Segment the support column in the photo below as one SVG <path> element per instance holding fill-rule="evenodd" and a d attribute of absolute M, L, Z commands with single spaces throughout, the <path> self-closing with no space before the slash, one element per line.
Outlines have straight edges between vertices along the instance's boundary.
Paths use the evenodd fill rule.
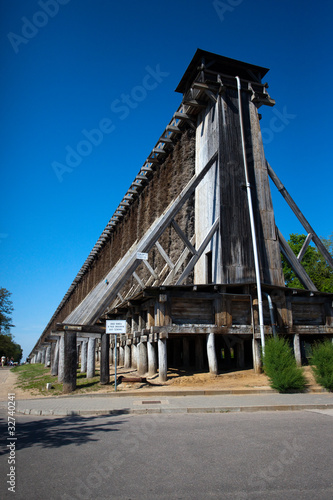
<path fill-rule="evenodd" d="M 120 343 L 119 350 L 119 366 L 124 366 L 124 348 Z"/>
<path fill-rule="evenodd" d="M 137 369 L 137 345 L 136 345 L 133 343 L 131 347 L 131 365 L 133 369 Z"/>
<path fill-rule="evenodd" d="M 131 346 L 126 344 L 124 348 L 124 368 L 129 369 L 131 366 Z"/>
<path fill-rule="evenodd" d="M 155 375 L 157 372 L 157 358 L 156 353 L 155 346 L 153 342 L 148 341 L 147 345 L 148 365 L 148 374 L 150 377 Z"/>
<path fill-rule="evenodd" d="M 109 354 L 110 364 L 111 366 L 114 365 L 113 356 L 113 348 L 111 344 L 110 345 L 110 356 Z"/>
<path fill-rule="evenodd" d="M 261 373 L 261 363 L 260 346 L 258 340 L 254 338 L 252 341 L 253 362 L 253 366 L 255 373 Z"/>
<path fill-rule="evenodd" d="M 202 340 L 201 336 L 197 335 L 195 338 L 195 366 L 196 370 L 203 370 L 203 364 L 204 366 L 203 359 L 203 351 Z"/>
<path fill-rule="evenodd" d="M 86 373 L 87 369 L 87 357 L 88 341 L 83 341 L 81 345 L 81 365 L 80 372 L 82 373 Z"/>
<path fill-rule="evenodd" d="M 215 338 L 214 333 L 208 333 L 207 336 L 207 353 L 209 369 L 210 374 L 215 375 L 217 375 L 218 371 L 217 359 L 216 355 L 215 346 Z"/>
<path fill-rule="evenodd" d="M 166 339 L 159 339 L 158 342 L 158 352 L 159 374 L 159 378 L 160 382 L 165 382 L 167 379 L 167 350 Z"/>
<path fill-rule="evenodd" d="M 88 341 L 87 356 L 87 373 L 86 377 L 89 378 L 93 378 L 95 375 L 95 353 L 96 339 L 90 337 Z"/>
<path fill-rule="evenodd" d="M 137 351 L 138 354 L 137 359 L 137 370 L 139 375 L 143 375 L 147 373 L 148 369 L 147 347 L 147 342 L 141 342 L 138 344 Z"/>
<path fill-rule="evenodd" d="M 69 393 L 74 391 L 76 387 L 77 363 L 77 335 L 75 331 L 67 331 L 64 335 L 64 368 L 63 389 L 63 393 Z"/>
<path fill-rule="evenodd" d="M 190 347 L 189 338 L 185 337 L 183 337 L 183 365 L 185 368 L 189 368 L 190 364 Z"/>
<path fill-rule="evenodd" d="M 64 339 L 64 335 L 61 335 L 59 341 L 59 347 L 58 366 L 58 382 L 63 382 L 64 376 L 64 356 L 65 346 Z"/>
<path fill-rule="evenodd" d="M 35 362 L 40 363 L 41 363 L 42 355 L 42 353 L 40 349 L 37 354 L 37 361 Z"/>
<path fill-rule="evenodd" d="M 56 376 L 58 373 L 58 364 L 59 344 L 59 340 L 56 340 L 58 341 L 52 343 L 51 350 L 51 374 L 52 376 Z"/>
<path fill-rule="evenodd" d="M 41 353 L 41 363 L 44 364 L 45 367 L 46 352 L 46 349 L 47 348 L 43 347 Z"/>
<path fill-rule="evenodd" d="M 301 352 L 300 339 L 299 334 L 295 334 L 293 338 L 293 342 L 294 354 L 296 361 L 297 366 L 301 366 L 302 364 L 301 356 Z"/>
<path fill-rule="evenodd" d="M 109 352 L 110 338 L 108 334 L 104 333 L 101 338 L 101 346 L 100 369 L 100 382 L 103 386 L 104 385 L 108 384 L 110 380 L 109 363 Z"/>
<path fill-rule="evenodd" d="M 49 345 L 48 347 L 47 345 L 45 356 L 45 367 L 50 367 L 51 363 L 51 345 Z"/>

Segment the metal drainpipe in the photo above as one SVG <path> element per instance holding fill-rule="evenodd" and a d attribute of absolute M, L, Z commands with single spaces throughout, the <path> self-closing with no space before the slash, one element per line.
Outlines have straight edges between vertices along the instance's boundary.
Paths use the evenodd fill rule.
<path fill-rule="evenodd" d="M 241 131 L 242 147 L 244 167 L 246 187 L 247 191 L 248 204 L 253 248 L 256 279 L 258 300 L 259 320 L 259 324 L 262 349 L 263 355 L 265 350 L 264 324 L 262 295 L 260 277 L 260 271 L 256 236 L 254 218 L 252 201 L 251 190 L 251 186 L 249 181 L 248 168 L 246 156 L 245 140 L 244 136 L 243 121 L 241 98 L 241 85 L 240 78 L 236 75 L 237 87 L 238 91 L 239 113 L 240 127 Z"/>
<path fill-rule="evenodd" d="M 273 337 L 276 337 L 277 335 L 275 322 L 274 311 L 273 303 L 270 295 L 266 292 L 261 292 L 267 297 L 268 301 L 270 315 L 270 319 L 272 328 Z"/>

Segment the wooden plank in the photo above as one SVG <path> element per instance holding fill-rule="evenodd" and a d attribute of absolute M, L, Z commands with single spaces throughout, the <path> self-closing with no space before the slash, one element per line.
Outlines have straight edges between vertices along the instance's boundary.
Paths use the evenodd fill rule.
<path fill-rule="evenodd" d="M 287 202 L 290 207 L 307 232 L 312 234 L 312 239 L 325 259 L 329 266 L 333 269 L 333 259 L 324 245 L 311 226 L 294 201 L 268 162 L 266 161 L 268 172 L 270 177 L 274 183 L 281 194 Z"/>
<path fill-rule="evenodd" d="M 158 278 L 158 276 L 154 270 L 149 263 L 148 260 L 144 260 L 142 261 L 149 271 L 155 280 L 159 279 Z"/>
<path fill-rule="evenodd" d="M 281 250 L 283 254 L 297 275 L 303 285 L 309 290 L 318 291 L 314 284 L 307 274 L 305 270 L 298 260 L 280 231 L 278 229 L 278 233 L 280 244 Z"/>
<path fill-rule="evenodd" d="M 174 268 L 174 264 L 173 263 L 161 245 L 157 240 L 155 243 L 155 244 L 159 252 L 168 265 L 170 269 L 172 269 Z"/>
<path fill-rule="evenodd" d="M 192 254 L 196 254 L 196 250 L 188 239 L 175 220 L 173 219 L 171 223 L 176 232 L 181 239 L 188 248 Z"/>
<path fill-rule="evenodd" d="M 150 228 L 139 241 L 136 241 L 128 251 L 117 263 L 110 271 L 90 292 L 76 308 L 75 310 L 71 312 L 65 320 L 68 323 L 81 324 L 93 324 L 105 310 L 114 299 L 123 286 L 141 262 L 137 260 L 136 256 L 137 252 L 143 252 L 147 253 L 152 247 L 174 218 L 180 209 L 193 193 L 198 185 L 215 162 L 217 158 L 216 152 L 207 163 L 203 170 L 199 174 L 194 175 L 179 195 L 170 203 L 168 207 L 153 223 Z M 109 282 L 109 286 L 105 286 L 105 278 Z"/>
<path fill-rule="evenodd" d="M 144 287 L 144 285 L 142 281 L 139 276 L 138 276 L 136 272 L 133 272 L 132 274 L 135 279 L 138 283 L 141 288 L 143 289 Z"/>
<path fill-rule="evenodd" d="M 181 267 L 183 265 L 187 258 L 190 253 L 190 250 L 186 247 L 180 256 L 174 267 L 170 272 L 163 282 L 162 285 L 167 285 L 171 284 Z M 195 244 L 195 234 L 191 239 L 191 244 Z"/>
<path fill-rule="evenodd" d="M 305 254 L 306 250 L 308 247 L 312 239 L 313 234 L 311 233 L 309 233 L 306 238 L 300 251 L 297 257 L 297 259 L 300 263 L 301 262 Z"/>

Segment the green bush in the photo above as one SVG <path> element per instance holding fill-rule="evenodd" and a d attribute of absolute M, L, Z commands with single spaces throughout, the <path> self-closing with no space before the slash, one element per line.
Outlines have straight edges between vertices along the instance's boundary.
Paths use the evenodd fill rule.
<path fill-rule="evenodd" d="M 288 342 L 288 341 L 281 337 L 272 337 L 267 339 L 265 347 L 265 353 L 263 357 L 263 361 L 264 371 L 269 378 L 271 387 L 281 393 L 296 391 L 301 392 L 305 389 L 306 384 L 306 380 L 302 369 L 297 366 L 293 353 L 293 351 Z"/>
<path fill-rule="evenodd" d="M 328 390 L 332 392 L 333 390 L 333 344 L 331 340 L 327 339 L 323 342 L 320 342 L 315 344 L 312 351 L 312 356 L 309 360 L 313 370 L 316 382 Z"/>

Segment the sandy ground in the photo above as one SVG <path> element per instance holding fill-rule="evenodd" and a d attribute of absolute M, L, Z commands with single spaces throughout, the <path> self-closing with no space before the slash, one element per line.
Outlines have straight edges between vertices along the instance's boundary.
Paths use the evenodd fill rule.
<path fill-rule="evenodd" d="M 153 392 L 157 390 L 162 392 L 197 390 L 197 391 L 208 390 L 240 390 L 244 392 L 255 390 L 270 390 L 268 379 L 265 374 L 255 374 L 253 369 L 248 370 L 234 371 L 220 374 L 216 376 L 212 376 L 208 373 L 186 373 L 180 370 L 168 370 L 168 381 L 163 385 L 159 383 L 158 376 L 147 379 L 147 383 L 133 383 L 123 382 L 118 385 L 118 390 L 126 392 L 148 390 Z M 28 391 L 24 391 L 16 386 L 17 376 L 8 369 L 4 368 L 0 370 L 0 401 L 7 401 L 8 393 L 14 392 L 17 399 L 25 399 L 40 398 L 42 394 L 32 394 Z M 321 391 L 321 387 L 316 384 L 310 367 L 304 367 L 304 371 L 308 382 L 308 390 L 313 391 Z M 114 392 L 114 389 L 112 385 L 102 387 L 98 390 L 93 390 L 92 394 L 102 394 Z M 118 368 L 118 376 L 138 376 L 134 370 L 125 370 L 122 368 Z M 111 382 L 113 382 L 113 370 L 111 370 Z M 49 396 L 52 394 L 46 393 L 45 395 Z"/>

